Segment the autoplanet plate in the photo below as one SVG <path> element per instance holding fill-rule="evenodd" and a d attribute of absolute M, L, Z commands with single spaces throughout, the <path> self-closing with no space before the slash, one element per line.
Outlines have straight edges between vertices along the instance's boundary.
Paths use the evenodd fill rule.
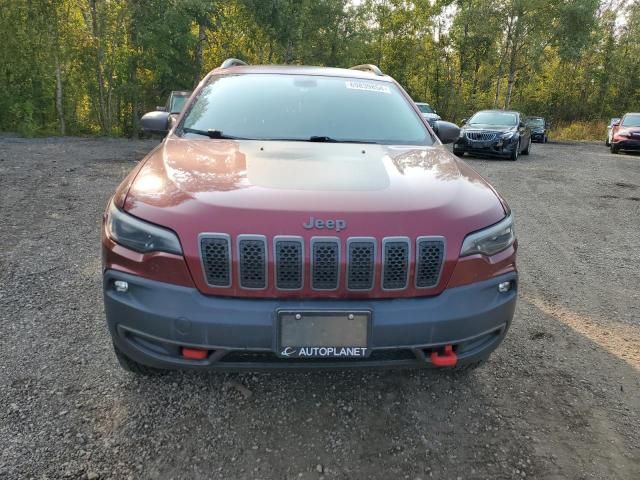
<path fill-rule="evenodd" d="M 278 355 L 283 358 L 362 358 L 369 355 L 368 342 L 371 314 L 367 311 L 278 311 L 279 342 Z"/>

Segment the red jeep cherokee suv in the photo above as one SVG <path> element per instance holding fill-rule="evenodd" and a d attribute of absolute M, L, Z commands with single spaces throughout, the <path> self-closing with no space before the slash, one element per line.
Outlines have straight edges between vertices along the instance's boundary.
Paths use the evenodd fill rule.
<path fill-rule="evenodd" d="M 441 142 L 454 142 L 460 131 L 454 124 L 435 122 L 433 131 L 403 88 L 373 65 L 345 69 L 277 66 L 250 66 L 232 58 L 204 77 L 175 123 L 166 112 L 153 112 L 142 119 L 146 130 L 169 130 L 167 137 L 125 178 L 107 205 L 103 227 L 103 279 L 106 316 L 117 356 L 123 368 L 142 374 L 169 368 L 200 368 L 253 369 L 269 367 L 433 366 L 466 368 L 478 365 L 501 343 L 513 317 L 517 293 L 516 248 L 512 214 L 506 203 L 478 173 L 448 152 Z"/>

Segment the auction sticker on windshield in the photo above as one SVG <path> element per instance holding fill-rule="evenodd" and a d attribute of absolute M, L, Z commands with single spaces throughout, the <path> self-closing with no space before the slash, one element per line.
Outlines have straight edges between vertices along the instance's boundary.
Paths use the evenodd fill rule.
<path fill-rule="evenodd" d="M 363 90 L 367 91 L 371 91 L 390 94 L 391 92 L 389 87 L 376 82 L 356 81 L 346 81 L 346 87 L 350 89 Z"/>

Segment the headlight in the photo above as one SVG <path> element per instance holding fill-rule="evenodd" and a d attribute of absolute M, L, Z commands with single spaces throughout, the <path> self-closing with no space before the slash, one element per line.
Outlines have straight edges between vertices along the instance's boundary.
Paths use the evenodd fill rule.
<path fill-rule="evenodd" d="M 106 223 L 106 234 L 115 242 L 135 251 L 143 253 L 155 251 L 162 251 L 175 254 L 182 255 L 182 251 L 180 243 L 175 233 L 167 229 L 140 220 L 120 210 L 112 202 L 109 207 Z"/>
<path fill-rule="evenodd" d="M 511 139 L 516 133 L 516 131 L 511 131 L 503 133 L 502 138 L 502 139 L 507 140 Z"/>
<path fill-rule="evenodd" d="M 513 221 L 513 216 L 509 215 L 497 224 L 469 235 L 465 238 L 462 246 L 460 256 L 465 256 L 479 253 L 489 256 L 493 255 L 511 246 L 516 240 Z"/>

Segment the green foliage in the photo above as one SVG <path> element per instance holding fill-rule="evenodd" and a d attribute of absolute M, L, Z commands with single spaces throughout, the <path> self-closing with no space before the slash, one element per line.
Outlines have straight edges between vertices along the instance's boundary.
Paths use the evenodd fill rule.
<path fill-rule="evenodd" d="M 605 0 L 297 0 L 0 0 L 0 31 L 4 32 L 0 55 L 0 128 L 32 136 L 56 132 L 76 134 L 137 135 L 140 115 L 163 103 L 171 90 L 193 88 L 198 80 L 228 57 L 238 57 L 253 63 L 288 63 L 346 67 L 361 63 L 374 63 L 398 80 L 414 99 L 431 103 L 444 118 L 457 121 L 481 108 L 506 107 L 548 117 L 558 124 L 575 121 L 596 122 L 640 107 L 640 2 L 622 2 L 626 9 L 613 11 Z M 578 122 L 561 135 L 588 136 Z"/>

